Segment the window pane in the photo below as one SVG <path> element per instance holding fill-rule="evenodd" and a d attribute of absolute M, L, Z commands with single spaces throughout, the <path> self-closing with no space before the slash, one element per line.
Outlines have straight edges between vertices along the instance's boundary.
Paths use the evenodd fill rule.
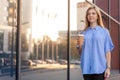
<path fill-rule="evenodd" d="M 23 0 L 23 6 L 22 21 L 23 19 L 21 34 L 21 75 L 22 80 L 34 80 L 32 79 L 39 80 L 67 80 L 67 0 L 61 0 L 63 1 L 55 0 Z M 61 36 L 60 32 L 61 34 L 62 31 L 64 34 L 65 35 Z"/>
<path fill-rule="evenodd" d="M 16 32 L 14 31 L 17 30 L 13 27 L 16 25 L 12 26 L 8 25 L 9 20 L 11 22 L 12 20 L 11 16 L 9 19 L 7 18 L 11 15 L 7 14 L 9 13 L 8 7 L 9 9 L 10 5 L 9 0 L 0 0 L 0 13 L 1 11 L 0 16 L 0 80 L 15 80 L 15 74 L 16 58 L 16 53 L 15 49 L 16 51 L 15 46 L 16 44 L 15 43 L 16 39 L 15 38 L 16 34 L 15 36 Z M 9 11 L 12 12 L 12 10 Z"/>

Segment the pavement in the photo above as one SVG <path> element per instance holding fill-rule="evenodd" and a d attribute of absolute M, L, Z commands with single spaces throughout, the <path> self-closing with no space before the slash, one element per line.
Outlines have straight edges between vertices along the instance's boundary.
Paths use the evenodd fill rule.
<path fill-rule="evenodd" d="M 40 71 L 44 72 L 52 70 L 50 71 L 54 70 L 52 71 L 59 69 L 65 69 L 68 67 L 66 65 L 52 64 L 54 65 L 49 64 L 47 65 L 43 64 L 45 65 L 39 66 L 40 65 L 36 66 L 30 68 L 32 69 L 28 70 L 22 72 L 29 72 L 27 71 L 33 72 L 37 71 L 37 69 L 42 70 Z M 106 79 L 109 80 L 120 80 L 120 74 L 118 70 L 111 70 L 111 74 L 110 78 Z M 6 76 L 4 75 L 5 76 L 0 76 L 0 80 L 15 80 L 15 76 L 11 77 L 7 75 Z M 79 68 L 77 65 L 77 67 L 73 65 L 69 66 L 72 68 Z M 48 66 L 49 66 L 49 67 L 48 68 Z M 40 69 L 40 68 L 41 68 L 42 69 Z M 43 68 L 44 68 L 44 69 L 43 70 Z M 28 75 L 29 75 L 29 74 L 28 73 Z"/>
<path fill-rule="evenodd" d="M 120 74 L 119 70 L 111 70 L 111 75 L 109 79 L 107 80 L 120 80 Z"/>

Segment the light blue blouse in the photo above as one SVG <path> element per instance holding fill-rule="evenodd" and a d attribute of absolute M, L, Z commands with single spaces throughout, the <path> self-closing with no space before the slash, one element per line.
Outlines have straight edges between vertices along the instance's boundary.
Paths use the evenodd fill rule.
<path fill-rule="evenodd" d="M 82 51 L 80 61 L 81 61 L 81 65 L 82 73 L 85 74 L 96 74 L 103 73 L 105 71 L 106 67 L 106 54 L 108 51 L 112 51 L 114 47 L 114 46 L 111 39 L 109 32 L 106 28 L 103 28 L 99 26 L 97 26 L 94 28 L 89 27 L 87 30 L 83 32 L 84 36 L 84 43 L 82 47 Z"/>

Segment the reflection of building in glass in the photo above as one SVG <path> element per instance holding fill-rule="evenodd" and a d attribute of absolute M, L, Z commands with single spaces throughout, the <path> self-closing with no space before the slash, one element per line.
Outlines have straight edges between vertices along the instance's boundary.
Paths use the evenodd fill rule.
<path fill-rule="evenodd" d="M 3 51 L 3 32 L 4 31 L 0 30 L 0 51 Z"/>
<path fill-rule="evenodd" d="M 68 39 L 67 35 L 67 31 L 59 31 L 59 39 L 60 43 L 58 48 L 60 49 L 58 49 L 59 53 L 58 56 L 59 54 L 59 58 L 67 59 L 65 55 L 67 55 L 67 37 Z M 77 36 L 80 31 L 70 31 L 70 44 L 71 48 L 70 46 L 71 52 L 70 51 L 71 57 L 71 59 L 78 59 L 79 61 L 79 56 L 77 51 L 76 48 L 76 41 L 78 36 Z"/>
<path fill-rule="evenodd" d="M 7 44 L 8 46 L 7 42 L 8 44 L 7 38 L 8 40 L 7 36 L 8 30 L 7 21 L 8 11 L 7 13 L 7 8 L 9 4 L 8 4 L 7 0 L 0 0 L 0 13 L 1 11 L 0 16 L 0 53 L 4 52 L 2 51 L 7 52 L 8 51 Z"/>
<path fill-rule="evenodd" d="M 15 12 L 16 8 L 16 3 L 17 5 L 16 0 L 0 0 L 0 13 L 1 11 L 0 16 L 0 53 L 4 53 L 3 52 L 7 53 L 11 53 L 12 43 L 12 27 L 16 25 L 16 18 L 15 20 L 16 16 L 15 17 L 16 10 Z M 15 43 L 15 38 L 13 42 Z M 14 43 L 14 47 L 15 48 L 15 45 Z M 16 50 L 14 49 L 14 51 Z"/>
<path fill-rule="evenodd" d="M 16 26 L 17 22 L 16 17 L 17 19 L 17 1 L 15 0 L 7 0 L 8 2 L 7 13 L 8 11 L 7 22 L 8 26 L 12 26 L 12 27 Z"/>
<path fill-rule="evenodd" d="M 32 41 L 31 36 L 31 32 L 32 34 L 31 29 L 31 27 L 32 23 L 31 25 L 32 21 L 32 0 L 23 0 L 22 5 L 22 19 L 21 34 L 21 50 L 22 56 L 24 59 L 28 59 L 32 51 L 31 46 L 32 42 L 31 39 Z"/>
<path fill-rule="evenodd" d="M 8 32 L 8 51 L 11 51 L 12 49 L 13 48 L 14 52 L 16 51 L 16 41 L 15 40 L 17 39 L 15 37 L 16 36 L 16 33 L 14 32 L 14 39 L 12 44 L 12 37 L 13 35 L 11 31 Z M 12 47 L 13 46 L 13 47 Z"/>
<path fill-rule="evenodd" d="M 84 2 L 80 2 L 78 3 L 77 4 L 77 30 L 83 30 L 85 25 L 84 23 L 85 19 L 86 11 L 89 6 L 90 8 L 90 5 L 88 3 Z"/>
<path fill-rule="evenodd" d="M 2 27 L 2 25 L 7 25 L 7 14 L 8 16 L 7 10 L 8 4 L 7 0 L 0 0 L 0 27 Z"/>
<path fill-rule="evenodd" d="M 0 29 L 0 53 L 7 52 L 5 53 L 10 53 L 9 47 L 10 49 L 11 45 L 12 44 L 8 44 L 11 42 L 9 42 L 11 38 L 11 37 L 8 36 L 13 34 L 11 34 L 11 27 L 10 29 L 7 25 L 8 28 L 6 29 L 7 28 Z M 6 27 L 7 26 L 2 26 L 2 27 Z M 9 35 L 9 33 L 10 33 L 10 34 Z"/>
<path fill-rule="evenodd" d="M 61 38 L 67 38 L 67 31 L 59 31 L 59 33 L 58 33 Z M 76 38 L 78 33 L 78 31 L 70 31 L 70 35 L 72 38 Z"/>
<path fill-rule="evenodd" d="M 1 13 L 0 14 L 0 53 L 4 53 L 2 52 L 9 53 L 10 55 L 12 48 L 12 44 L 14 49 L 14 53 L 15 52 L 16 48 L 16 41 L 15 36 L 16 38 L 16 32 L 15 32 L 17 20 L 16 17 L 17 19 L 17 0 L 0 0 L 0 12 L 3 12 Z M 22 21 L 21 36 L 21 52 L 25 55 L 22 55 L 26 58 L 28 58 L 30 53 L 31 53 L 32 48 L 31 50 L 30 47 L 31 49 L 31 32 L 28 31 L 31 30 L 32 14 L 32 0 L 23 0 L 22 9 Z M 13 28 L 14 26 L 14 30 L 13 32 Z M 12 38 L 14 37 L 14 42 L 13 39 Z M 26 3 L 30 2 L 29 3 L 29 4 Z M 11 42 L 13 41 L 13 43 Z"/>

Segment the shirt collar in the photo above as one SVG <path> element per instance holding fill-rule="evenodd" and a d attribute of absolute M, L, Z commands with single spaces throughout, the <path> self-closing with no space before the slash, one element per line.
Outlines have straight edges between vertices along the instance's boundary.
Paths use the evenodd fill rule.
<path fill-rule="evenodd" d="M 99 26 L 97 26 L 93 28 L 92 27 L 88 27 L 88 30 L 93 29 L 94 30 L 98 30 L 102 27 Z"/>

